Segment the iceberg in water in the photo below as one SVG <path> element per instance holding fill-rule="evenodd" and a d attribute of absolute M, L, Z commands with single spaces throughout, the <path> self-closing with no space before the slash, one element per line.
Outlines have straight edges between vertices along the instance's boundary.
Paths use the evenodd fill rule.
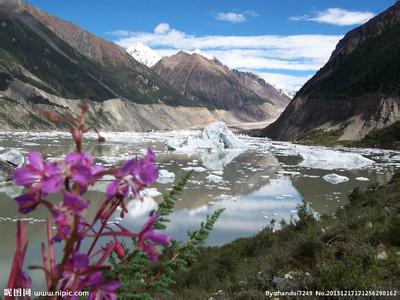
<path fill-rule="evenodd" d="M 243 142 L 228 129 L 223 122 L 217 122 L 211 124 L 202 130 L 199 134 L 185 138 L 183 141 L 179 141 L 173 138 L 167 139 L 165 143 L 168 149 L 174 151 L 176 150 L 180 152 L 192 152 L 201 149 L 215 150 L 234 149 L 247 149 L 247 145 Z"/>
<path fill-rule="evenodd" d="M 157 182 L 162 184 L 173 183 L 175 180 L 175 174 L 164 169 L 160 169 L 162 170 L 159 170 L 159 179 L 158 177 Z"/>
<path fill-rule="evenodd" d="M 349 181 L 349 178 L 345 176 L 337 175 L 339 174 L 331 173 L 333 174 L 328 174 L 324 176 L 323 177 L 324 180 L 328 182 L 333 184 L 337 184 Z"/>
<path fill-rule="evenodd" d="M 181 140 L 174 138 L 167 139 L 165 143 L 169 151 L 170 150 L 185 153 L 197 153 L 204 167 L 205 167 L 209 170 L 218 170 L 222 171 L 226 165 L 227 165 L 236 157 L 243 152 L 247 150 L 248 145 L 228 129 L 224 122 L 216 122 L 208 126 L 195 135 L 186 137 L 185 139 Z"/>
<path fill-rule="evenodd" d="M 147 196 L 143 196 L 142 200 L 137 199 L 133 199 L 127 203 L 128 215 L 132 218 L 134 218 L 146 215 L 151 211 L 156 209 L 159 207 L 158 206 L 155 200 L 151 197 L 146 195 Z"/>
<path fill-rule="evenodd" d="M 374 164 L 374 161 L 367 158 L 357 153 L 345 152 L 338 151 L 326 149 L 318 149 L 301 147 L 299 153 L 303 160 L 299 165 L 300 167 L 309 167 L 307 168 L 330 170 L 339 169 L 360 169 L 370 165 Z"/>
<path fill-rule="evenodd" d="M 25 159 L 23 155 L 19 150 L 15 149 L 12 149 L 4 153 L 0 154 L 0 160 L 11 163 L 12 164 L 16 167 L 19 167 L 23 165 L 25 161 Z"/>

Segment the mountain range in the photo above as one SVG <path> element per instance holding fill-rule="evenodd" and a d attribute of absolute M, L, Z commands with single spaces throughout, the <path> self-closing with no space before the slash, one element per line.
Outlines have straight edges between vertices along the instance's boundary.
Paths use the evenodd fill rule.
<path fill-rule="evenodd" d="M 179 128 L 205 124 L 219 119 L 230 123 L 257 120 L 270 115 L 268 111 L 261 113 L 255 108 L 254 113 L 238 114 L 236 107 L 221 105 L 206 97 L 194 98 L 170 84 L 171 80 L 158 75 L 156 71 L 137 61 L 132 47 L 129 53 L 117 45 L 92 34 L 70 22 L 62 20 L 30 5 L 24 1 L 2 0 L 0 6 L 0 128 L 46 129 L 55 126 L 42 117 L 42 110 L 50 110 L 68 117 L 76 115 L 80 100 L 86 97 L 90 99 L 90 119 L 97 127 L 113 130 L 137 130 Z M 246 89 L 249 99 L 245 99 L 247 105 L 261 106 L 261 110 L 275 109 L 272 99 L 265 99 Z M 219 78 L 220 82 L 232 80 L 229 76 L 225 78 Z M 264 101 L 271 104 L 264 107 Z"/>
<path fill-rule="evenodd" d="M 393 6 L 359 27 L 351 31 L 339 42 L 326 65 L 312 78 L 304 85 L 282 114 L 273 124 L 262 130 L 261 135 L 275 139 L 316 143 L 332 143 L 353 140 L 372 139 L 368 136 L 373 134 L 376 141 L 377 131 L 393 126 L 399 127 L 400 115 L 400 2 L 396 2 Z"/>
<path fill-rule="evenodd" d="M 290 98 L 281 93 L 258 76 L 251 73 L 231 70 L 215 58 L 211 59 L 207 58 L 201 53 L 195 52 L 191 54 L 182 51 L 169 57 L 164 57 L 151 68 L 177 90 L 193 101 L 201 103 L 206 102 L 210 105 L 218 109 L 228 110 L 241 117 L 247 120 L 262 120 L 277 117 L 290 101 Z"/>

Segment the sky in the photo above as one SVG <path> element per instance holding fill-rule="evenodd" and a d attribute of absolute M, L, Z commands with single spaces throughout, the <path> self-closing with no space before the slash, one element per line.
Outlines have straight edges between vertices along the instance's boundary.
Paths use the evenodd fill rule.
<path fill-rule="evenodd" d="M 157 51 L 161 56 L 170 55 L 180 50 L 191 51 L 198 49 L 216 57 L 230 68 L 253 72 L 280 88 L 297 90 L 323 66 L 329 58 L 337 43 L 348 31 L 364 23 L 377 14 L 394 4 L 395 0 L 238 0 L 148 0 L 142 1 L 126 0 L 29 0 L 30 3 L 52 14 L 75 23 L 87 30 L 106 39 L 113 41 L 124 48 L 138 42 L 149 46 Z"/>

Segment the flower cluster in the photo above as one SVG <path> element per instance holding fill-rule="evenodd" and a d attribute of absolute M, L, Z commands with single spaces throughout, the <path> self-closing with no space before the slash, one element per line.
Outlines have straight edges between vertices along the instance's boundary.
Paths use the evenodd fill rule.
<path fill-rule="evenodd" d="M 16 184 L 26 188 L 26 193 L 16 198 L 20 213 L 25 214 L 32 212 L 41 204 L 49 210 L 50 216 L 48 223 L 48 245 L 42 244 L 43 266 L 37 267 L 44 270 L 47 284 L 49 290 L 63 290 L 74 291 L 91 290 L 91 299 L 116 299 L 116 293 L 121 284 L 117 281 L 107 281 L 102 273 L 110 267 L 105 263 L 113 251 L 123 260 L 125 256 L 125 251 L 120 242 L 121 238 L 129 237 L 136 240 L 135 246 L 149 255 L 154 262 L 158 259 L 157 246 L 170 244 L 170 236 L 155 231 L 154 226 L 158 219 L 157 215 L 151 216 L 140 232 L 136 233 L 118 224 L 110 226 L 108 220 L 120 207 L 122 217 L 128 211 L 124 202 L 128 199 L 138 198 L 140 191 L 158 178 L 158 170 L 155 164 L 156 156 L 152 149 L 148 148 L 147 153 L 143 158 L 136 157 L 124 163 L 122 167 L 105 168 L 95 162 L 91 154 L 82 150 L 84 134 L 89 130 L 84 124 L 88 109 L 86 105 L 82 105 L 82 117 L 77 120 L 77 125 L 72 128 L 71 132 L 76 145 L 76 152 L 68 153 L 64 160 L 59 162 L 52 162 L 46 161 L 40 152 L 32 152 L 28 154 L 27 165 L 16 169 L 13 174 L 13 179 Z M 26 287 L 30 285 L 30 278 L 22 269 L 23 262 L 27 249 L 27 241 L 24 245 L 24 234 L 27 224 L 18 224 L 17 247 L 9 282 L 9 287 Z M 107 187 L 103 201 L 93 220 L 86 220 L 86 212 L 91 202 L 85 198 L 85 192 L 105 175 L 114 176 L 114 180 Z M 62 260 L 56 262 L 53 245 L 57 242 L 63 242 L 64 248 Z M 97 243 L 101 237 L 110 237 L 112 242 L 102 247 Z M 86 252 L 81 249 L 82 239 L 88 239 L 90 246 Z M 48 196 L 53 194 L 59 195 L 60 203 L 53 203 Z M 52 223 L 56 228 L 56 235 L 52 233 Z M 105 141 L 100 136 L 98 141 Z"/>

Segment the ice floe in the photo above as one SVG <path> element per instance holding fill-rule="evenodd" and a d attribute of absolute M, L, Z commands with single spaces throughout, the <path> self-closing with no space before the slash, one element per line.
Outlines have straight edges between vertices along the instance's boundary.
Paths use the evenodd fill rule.
<path fill-rule="evenodd" d="M 11 198 L 15 198 L 21 195 L 23 191 L 24 188 L 16 185 L 14 184 L 7 184 L 5 185 L 0 185 L 0 193 L 4 193 Z"/>
<path fill-rule="evenodd" d="M 159 171 L 159 177 L 157 181 L 157 182 L 162 184 L 173 183 L 175 180 L 175 174 L 172 172 L 167 171 L 169 170 L 162 169 L 160 170 Z"/>
<path fill-rule="evenodd" d="M 208 181 L 216 183 L 219 183 L 223 181 L 223 178 L 220 176 L 212 174 L 209 174 L 206 178 Z"/>
<path fill-rule="evenodd" d="M 182 170 L 187 171 L 192 171 L 200 173 L 207 171 L 207 169 L 203 167 L 183 167 Z"/>
<path fill-rule="evenodd" d="M 304 167 L 308 167 L 316 169 L 323 169 L 327 170 L 342 169 L 360 169 L 367 166 L 374 164 L 374 161 L 367 158 L 357 153 L 344 152 L 332 150 L 324 149 L 312 149 L 302 148 L 299 154 L 304 160 L 298 165 Z"/>
<path fill-rule="evenodd" d="M 24 156 L 23 155 L 19 150 L 15 149 L 12 149 L 4 153 L 0 154 L 0 160 L 11 163 L 12 164 L 15 166 L 21 166 L 24 164 L 25 160 Z"/>
<path fill-rule="evenodd" d="M 355 179 L 359 181 L 370 181 L 370 179 L 365 177 L 356 177 Z"/>
<path fill-rule="evenodd" d="M 324 180 L 332 184 L 337 184 L 350 181 L 348 177 L 339 175 L 335 173 L 331 173 L 324 176 L 323 177 Z"/>
<path fill-rule="evenodd" d="M 158 206 L 154 199 L 151 197 L 145 197 L 145 198 L 141 200 L 137 199 L 133 199 L 127 203 L 128 215 L 133 218 L 137 217 L 142 216 L 157 208 Z"/>
<path fill-rule="evenodd" d="M 139 198 L 144 198 L 148 197 L 155 198 L 162 195 L 156 188 L 147 188 L 140 192 Z"/>

